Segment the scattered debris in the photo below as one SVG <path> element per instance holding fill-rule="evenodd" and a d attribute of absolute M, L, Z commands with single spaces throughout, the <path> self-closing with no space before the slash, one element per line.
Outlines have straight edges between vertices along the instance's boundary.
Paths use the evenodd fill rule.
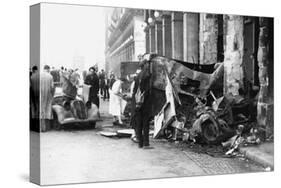
<path fill-rule="evenodd" d="M 233 144 L 234 145 L 231 145 L 230 149 L 224 154 L 228 155 L 232 155 L 234 151 L 236 151 L 240 145 L 241 144 L 244 142 L 244 138 L 240 136 L 238 136 Z"/>

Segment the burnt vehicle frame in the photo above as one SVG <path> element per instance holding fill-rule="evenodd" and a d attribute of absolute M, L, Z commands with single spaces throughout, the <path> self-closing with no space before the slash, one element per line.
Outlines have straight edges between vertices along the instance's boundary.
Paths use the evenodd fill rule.
<path fill-rule="evenodd" d="M 206 65 L 191 63 L 169 58 L 155 54 L 145 54 L 142 59 L 149 63 L 152 77 L 151 82 L 151 87 L 162 92 L 166 90 L 167 81 L 171 83 L 175 105 L 171 108 L 175 108 L 175 112 L 168 121 L 162 122 L 161 129 L 153 136 L 156 138 L 162 135 L 166 135 L 167 130 L 171 130 L 189 134 L 190 138 L 202 143 L 213 144 L 220 143 L 234 135 L 236 129 L 239 124 L 248 124 L 254 121 L 256 116 L 255 109 L 256 109 L 254 100 L 241 95 L 246 94 L 241 92 L 240 98 L 236 101 L 236 96 L 232 96 L 223 94 L 223 80 L 224 68 L 223 63 L 214 63 Z M 156 110 L 156 114 L 165 112 L 167 101 L 163 100 L 161 109 Z"/>

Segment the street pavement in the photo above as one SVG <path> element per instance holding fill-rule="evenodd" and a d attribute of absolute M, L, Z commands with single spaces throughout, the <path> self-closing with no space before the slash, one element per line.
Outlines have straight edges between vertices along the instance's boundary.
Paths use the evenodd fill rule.
<path fill-rule="evenodd" d="M 108 113 L 108 101 L 101 100 L 101 115 L 105 121 L 97 123 L 96 129 L 78 130 L 70 130 L 52 131 L 41 133 L 41 138 L 40 142 L 41 148 L 41 185 L 90 182 L 113 181 L 175 177 L 208 175 L 236 173 L 259 172 L 265 171 L 263 167 L 245 159 L 237 158 L 233 158 L 213 157 L 207 154 L 196 152 L 187 148 L 181 149 L 173 143 L 163 140 L 155 140 L 151 139 L 151 145 L 155 148 L 147 150 L 138 148 L 136 143 L 134 143 L 128 138 L 110 138 L 102 136 L 97 133 L 101 130 L 113 129 L 112 118 Z M 30 134 L 39 134 L 33 132 Z"/>

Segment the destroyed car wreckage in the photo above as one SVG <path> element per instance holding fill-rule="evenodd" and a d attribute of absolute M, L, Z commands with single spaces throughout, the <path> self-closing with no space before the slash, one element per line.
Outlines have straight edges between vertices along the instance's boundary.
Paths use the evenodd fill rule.
<path fill-rule="evenodd" d="M 154 118 L 154 138 L 169 137 L 176 139 L 190 140 L 203 143 L 212 144 L 217 144 L 227 140 L 235 135 L 238 125 L 243 124 L 247 124 L 255 120 L 256 114 L 253 100 L 244 96 L 241 90 L 241 95 L 233 96 L 223 94 L 223 80 L 224 68 L 223 63 L 218 63 L 203 65 L 185 62 L 160 56 L 153 54 L 146 54 L 142 57 L 150 63 L 152 75 L 152 87 L 165 93 L 165 100 L 161 99 L 163 104 L 161 109 Z M 245 125 L 245 130 L 251 128 Z"/>

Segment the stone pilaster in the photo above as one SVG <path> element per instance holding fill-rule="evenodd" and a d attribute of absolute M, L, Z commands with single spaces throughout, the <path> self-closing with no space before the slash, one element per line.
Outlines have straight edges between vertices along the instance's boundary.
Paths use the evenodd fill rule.
<path fill-rule="evenodd" d="M 172 58 L 176 59 L 183 60 L 183 14 L 180 12 L 174 12 L 173 11 L 171 20 L 172 38 Z"/>
<path fill-rule="evenodd" d="M 200 36 L 201 34 L 200 41 L 200 63 L 203 64 L 209 64 L 216 63 L 217 61 L 217 49 L 218 29 L 218 24 L 217 15 L 213 14 L 206 14 L 202 13 L 201 15 L 200 13 Z"/>
<path fill-rule="evenodd" d="M 243 60 L 244 41 L 243 36 L 243 31 L 244 25 L 243 18 L 242 16 L 230 15 L 225 15 L 224 17 L 224 21 L 226 25 L 226 36 L 224 64 L 224 93 L 230 93 L 234 95 L 238 95 L 239 94 L 238 89 L 244 87 L 243 80 L 244 75 L 242 62 Z"/>
<path fill-rule="evenodd" d="M 163 55 L 163 49 L 162 44 L 163 43 L 162 39 L 163 41 L 162 36 L 162 22 L 158 21 L 156 21 L 155 24 L 155 52 L 160 55 Z"/>
<path fill-rule="evenodd" d="M 171 49 L 172 43 L 171 26 L 171 15 L 163 15 L 162 18 L 162 33 L 163 41 L 162 39 L 163 45 L 162 43 L 163 51 L 163 55 L 167 57 L 172 57 L 172 47 Z"/>
<path fill-rule="evenodd" d="M 184 13 L 183 18 L 183 38 L 184 42 L 183 43 L 183 47 L 184 61 L 198 63 L 199 59 L 199 14 L 197 13 Z"/>
<path fill-rule="evenodd" d="M 150 41 L 149 30 L 147 27 L 145 30 L 145 48 L 146 48 L 145 52 L 148 53 L 150 52 Z"/>
<path fill-rule="evenodd" d="M 273 100 L 271 96 L 274 95 L 269 93 L 269 67 L 270 63 L 269 56 L 269 45 L 273 45 L 274 44 L 269 44 L 269 19 L 271 18 L 261 18 L 259 19 L 260 25 L 259 40 L 258 57 L 259 75 L 260 89 L 258 98 L 257 113 L 257 120 L 259 125 L 265 127 L 266 129 L 266 136 L 269 136 L 273 134 Z M 271 65 L 273 66 L 273 61 Z"/>
<path fill-rule="evenodd" d="M 156 26 L 153 25 L 149 26 L 149 36 L 150 42 L 149 43 L 150 45 L 149 50 L 150 48 L 150 53 L 155 53 L 155 27 Z"/>

